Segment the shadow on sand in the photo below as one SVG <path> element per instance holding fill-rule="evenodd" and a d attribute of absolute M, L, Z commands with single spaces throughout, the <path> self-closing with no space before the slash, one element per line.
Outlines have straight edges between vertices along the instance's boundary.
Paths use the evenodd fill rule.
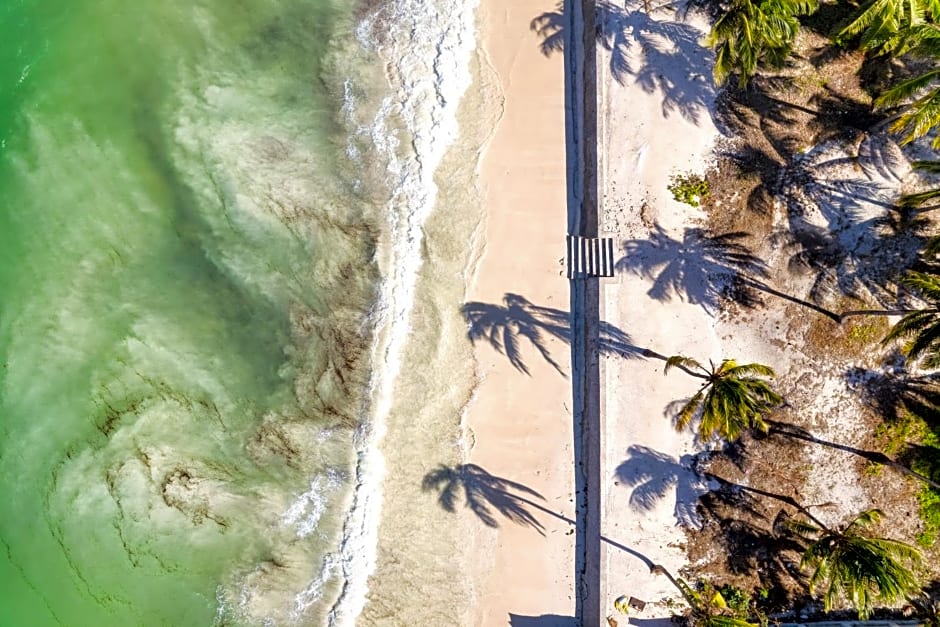
<path fill-rule="evenodd" d="M 465 303 L 460 310 L 469 324 L 468 335 L 472 342 L 485 339 L 497 352 L 505 355 L 516 369 L 526 374 L 530 374 L 521 353 L 521 340 L 526 340 L 538 351 L 540 355 L 560 373 L 564 374 L 559 364 L 553 358 L 546 342 L 547 338 L 556 338 L 570 345 L 572 338 L 571 324 L 569 312 L 554 308 L 536 305 L 518 294 L 508 293 L 503 296 L 503 305 L 479 302 Z M 617 354 L 623 357 L 645 357 L 644 350 L 633 345 L 629 335 L 612 325 L 602 321 L 599 325 L 599 351 L 603 354 Z"/>
<path fill-rule="evenodd" d="M 870 298 L 882 306 L 898 306 L 893 282 L 899 273 L 916 261 L 916 251 L 921 246 L 926 223 L 916 211 L 900 210 L 895 206 L 910 165 L 893 139 L 875 126 L 884 116 L 872 112 L 870 103 L 859 101 L 824 87 L 804 106 L 785 99 L 800 88 L 792 77 L 765 76 L 755 78 L 745 91 L 729 86 L 717 99 L 716 125 L 726 134 L 748 137 L 748 147 L 728 149 L 720 156 L 737 166 L 740 178 L 757 178 L 758 183 L 749 193 L 747 206 L 758 213 L 769 214 L 775 198 L 786 208 L 786 226 L 772 236 L 791 251 L 788 268 L 793 275 L 812 275 L 809 300 L 820 304 L 846 296 L 866 300 Z"/>
<path fill-rule="evenodd" d="M 538 492 L 520 483 L 491 474 L 476 464 L 463 464 L 451 467 L 442 465 L 427 474 L 422 481 L 422 490 L 426 492 L 439 491 L 438 502 L 445 511 L 456 512 L 459 495 L 463 493 L 468 508 L 488 527 L 498 527 L 499 523 L 493 513 L 498 513 L 513 523 L 530 527 L 544 536 L 544 527 L 530 508 L 575 527 L 577 521 L 551 510 L 541 503 L 545 499 Z M 601 535 L 598 540 L 627 553 L 641 561 L 652 571 L 655 564 L 643 554 L 618 542 Z"/>
<path fill-rule="evenodd" d="M 615 268 L 652 280 L 653 284 L 647 293 L 653 300 L 664 301 L 675 295 L 712 313 L 719 309 L 723 300 L 732 299 L 746 306 L 754 306 L 760 302 L 754 293 L 741 284 L 745 278 L 757 277 L 764 278 L 767 274 L 767 265 L 740 241 L 749 235 L 741 232 L 712 235 L 702 228 L 689 227 L 685 229 L 681 240 L 670 237 L 660 225 L 656 223 L 648 239 L 627 240 L 623 246 L 624 256 L 616 262 Z"/>
<path fill-rule="evenodd" d="M 662 94 L 662 109 L 664 117 L 676 112 L 697 124 L 703 114 L 707 114 L 715 98 L 715 91 L 710 75 L 713 52 L 699 44 L 703 34 L 691 25 L 667 20 L 657 20 L 641 7 L 626 8 L 605 0 L 596 2 L 597 28 L 597 44 L 610 54 L 609 66 L 612 77 L 620 84 L 626 84 L 631 77 L 648 93 Z M 563 50 L 565 38 L 566 10 L 565 3 L 561 1 L 555 11 L 545 12 L 532 20 L 530 27 L 542 40 L 540 50 L 547 56 Z"/>
<path fill-rule="evenodd" d="M 459 494 L 463 493 L 465 504 L 484 524 L 490 527 L 497 527 L 498 523 L 494 511 L 514 523 L 531 527 L 544 536 L 544 527 L 528 509 L 527 505 L 543 511 L 550 511 L 530 500 L 530 496 L 545 501 L 539 493 L 524 485 L 510 480 L 492 475 L 476 464 L 463 464 L 452 467 L 442 465 L 425 476 L 422 482 L 422 491 L 439 491 L 438 501 L 442 508 L 451 513 L 455 513 Z"/>
<path fill-rule="evenodd" d="M 629 497 L 629 505 L 635 509 L 647 511 L 654 509 L 657 503 L 666 497 L 668 492 L 674 488 L 676 492 L 674 514 L 678 523 L 684 526 L 700 528 L 702 522 L 697 510 L 698 498 L 709 490 L 708 485 L 695 470 L 695 455 L 685 455 L 678 460 L 656 450 L 644 446 L 634 445 L 627 450 L 629 457 L 616 468 L 615 477 L 620 482 L 634 488 Z"/>
<path fill-rule="evenodd" d="M 576 617 L 556 615 L 524 616 L 510 613 L 510 627 L 579 627 Z"/>
<path fill-rule="evenodd" d="M 922 216 L 895 208 L 901 183 L 910 167 L 896 143 L 884 134 L 866 136 L 859 144 L 856 155 L 833 142 L 819 146 L 793 162 L 785 171 L 779 196 L 787 206 L 787 236 L 797 250 L 790 258 L 789 270 L 796 274 L 810 272 L 815 275 L 809 297 L 818 304 L 843 295 L 864 300 L 868 296 L 883 306 L 898 306 L 898 294 L 893 283 L 898 275 L 917 261 L 917 251 L 922 248 L 928 223 Z"/>
<path fill-rule="evenodd" d="M 768 269 L 764 261 L 740 242 L 750 235 L 743 232 L 736 232 L 714 235 L 701 228 L 689 227 L 685 229 L 681 240 L 670 237 L 658 223 L 646 240 L 629 240 L 624 243 L 624 256 L 616 262 L 616 270 L 630 272 L 654 282 L 647 295 L 662 302 L 676 296 L 692 304 L 697 304 L 714 316 L 721 308 L 723 300 L 729 300 L 746 307 L 755 307 L 761 303 L 758 292 L 774 296 L 813 310 L 837 322 L 841 321 L 842 314 L 831 311 L 811 302 L 780 291 L 767 284 Z"/>

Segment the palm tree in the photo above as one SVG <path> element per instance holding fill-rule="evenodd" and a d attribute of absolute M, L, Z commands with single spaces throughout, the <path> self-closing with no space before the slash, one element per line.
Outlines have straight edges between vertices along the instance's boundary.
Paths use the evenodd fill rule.
<path fill-rule="evenodd" d="M 689 624 L 693 627 L 757 627 L 752 623 L 737 616 L 729 609 L 724 598 L 718 590 L 708 581 L 702 581 L 701 590 L 696 590 L 681 578 L 674 577 L 662 566 L 656 565 L 650 571 L 654 574 L 663 574 L 678 590 L 690 608 Z"/>
<path fill-rule="evenodd" d="M 730 10 L 716 21 L 706 40 L 706 45 L 716 49 L 714 79 L 717 84 L 723 84 L 731 74 L 737 73 L 739 86 L 743 88 L 761 64 L 776 68 L 782 67 L 792 48 L 799 26 L 797 16 L 812 14 L 818 5 L 816 0 L 763 0 L 756 2 L 749 0 L 732 0 Z"/>
<path fill-rule="evenodd" d="M 922 366 L 929 369 L 940 368 L 940 275 L 909 271 L 899 282 L 919 292 L 930 305 L 904 315 L 883 340 L 884 343 L 903 338 L 911 340 L 907 347 L 908 357 L 912 360 L 920 360 Z"/>
<path fill-rule="evenodd" d="M 698 430 L 699 437 L 705 442 L 716 435 L 731 442 L 740 437 L 745 430 L 753 428 L 766 433 L 770 427 L 762 418 L 762 414 L 781 404 L 783 400 L 762 377 L 774 377 L 772 368 L 756 363 L 740 365 L 734 360 L 724 360 L 717 367 L 711 361 L 708 369 L 693 359 L 678 355 L 668 358 L 664 370 L 664 375 L 673 367 L 678 367 L 691 375 L 706 381 L 678 413 L 676 420 L 676 430 L 686 429 L 695 415 L 701 414 L 701 421 Z"/>
<path fill-rule="evenodd" d="M 860 47 L 865 50 L 888 51 L 895 47 L 898 41 L 898 35 L 908 29 L 917 27 L 928 21 L 936 23 L 940 20 L 940 0 L 869 0 L 862 8 L 855 20 L 848 25 L 838 34 L 837 39 L 843 41 L 861 34 Z"/>
<path fill-rule="evenodd" d="M 893 604 L 917 593 L 921 589 L 913 571 L 923 563 L 923 557 L 918 549 L 903 542 L 882 538 L 873 538 L 864 534 L 867 527 L 881 520 L 883 514 L 879 509 L 863 511 L 844 528 L 837 530 L 800 521 L 791 521 L 789 527 L 810 542 L 803 555 L 800 569 L 811 568 L 810 589 L 811 593 L 824 589 L 824 604 L 827 611 L 837 602 L 844 599 L 857 610 L 862 621 L 867 619 L 876 601 Z"/>
<path fill-rule="evenodd" d="M 940 71 L 935 68 L 901 82 L 888 90 L 876 99 L 875 104 L 879 107 L 890 107 L 903 104 L 907 105 L 903 112 L 895 118 L 891 127 L 892 132 L 904 134 L 900 143 L 905 144 L 925 135 L 940 123 Z M 908 53 L 920 58 L 935 59 L 940 56 L 940 27 L 936 24 L 917 23 L 897 30 L 880 44 L 880 51 L 898 56 Z M 940 148 L 940 136 L 933 141 L 934 148 Z M 940 5 L 940 0 L 933 0 L 936 4 Z M 933 15 L 933 19 L 937 20 L 937 15 Z"/>
<path fill-rule="evenodd" d="M 898 204 L 903 208 L 912 209 L 919 207 L 928 202 L 936 199 L 940 199 L 940 186 L 926 191 L 912 194 L 906 194 L 901 197 Z M 926 173 L 935 174 L 940 174 L 940 160 L 918 160 L 911 163 L 912 168 Z"/>

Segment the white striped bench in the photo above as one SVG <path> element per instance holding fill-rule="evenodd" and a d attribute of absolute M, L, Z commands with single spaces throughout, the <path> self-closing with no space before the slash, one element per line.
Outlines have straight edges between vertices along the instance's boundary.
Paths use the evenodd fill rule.
<path fill-rule="evenodd" d="M 567 249 L 567 275 L 569 279 L 592 277 L 614 277 L 614 238 L 588 238 L 572 235 L 566 235 Z"/>

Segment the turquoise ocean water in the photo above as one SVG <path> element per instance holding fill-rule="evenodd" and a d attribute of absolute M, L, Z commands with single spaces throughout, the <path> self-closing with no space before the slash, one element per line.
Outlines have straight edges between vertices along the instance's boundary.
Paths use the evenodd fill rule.
<path fill-rule="evenodd" d="M 8 0 L 0 5 L 0 545 L 0 627 L 172 625 L 447 625 L 465 612 L 474 595 L 461 567 L 467 529 L 420 489 L 426 471 L 464 459 L 461 417 L 473 391 L 473 363 L 459 307 L 483 245 L 475 165 L 499 104 L 462 96 L 481 65 L 473 56 L 475 0 L 394 0 L 363 9 L 350 0 L 206 0 L 141 3 L 124 0 Z"/>
<path fill-rule="evenodd" d="M 375 257 L 383 201 L 381 178 L 351 159 L 361 151 L 349 131 L 350 76 L 359 80 L 359 92 L 384 89 L 373 58 L 356 43 L 349 0 L 204 0 L 193 2 L 128 2 L 124 0 L 7 0 L 0 5 L 0 459 L 0 626 L 198 625 L 324 622 L 344 583 L 337 556 L 355 474 L 355 428 L 363 421 L 378 278 Z"/>

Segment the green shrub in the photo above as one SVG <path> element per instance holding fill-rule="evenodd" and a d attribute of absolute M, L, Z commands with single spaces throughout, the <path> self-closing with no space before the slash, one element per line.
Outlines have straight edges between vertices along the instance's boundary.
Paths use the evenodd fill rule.
<path fill-rule="evenodd" d="M 898 421 L 881 425 L 876 431 L 876 435 L 880 438 L 883 450 L 888 454 L 896 454 L 906 449 L 910 443 L 919 445 L 919 450 L 910 463 L 911 470 L 928 477 L 934 477 L 940 474 L 940 438 L 921 417 L 905 410 Z M 920 518 L 924 524 L 924 530 L 916 537 L 918 544 L 928 548 L 934 545 L 940 535 L 940 492 L 926 485 L 922 485 L 918 494 Z"/>
<path fill-rule="evenodd" d="M 675 200 L 696 207 L 709 195 L 709 188 L 707 180 L 702 176 L 689 172 L 687 173 L 670 176 L 670 184 L 666 187 L 672 194 Z"/>
<path fill-rule="evenodd" d="M 735 612 L 735 615 L 741 617 L 747 616 L 750 608 L 751 596 L 748 592 L 727 583 L 718 590 L 730 609 Z"/>

